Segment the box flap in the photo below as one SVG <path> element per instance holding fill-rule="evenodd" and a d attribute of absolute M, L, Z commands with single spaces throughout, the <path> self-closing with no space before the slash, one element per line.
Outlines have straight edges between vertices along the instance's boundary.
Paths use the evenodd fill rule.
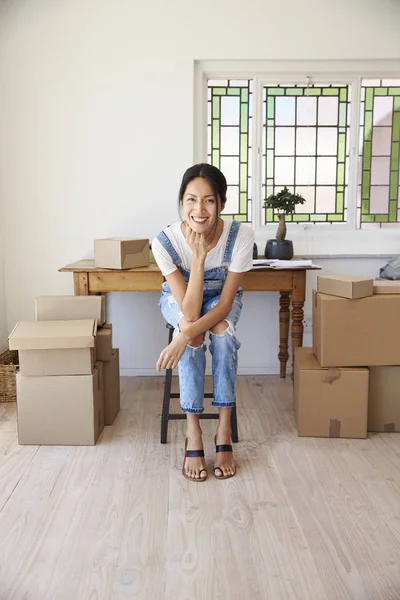
<path fill-rule="evenodd" d="M 95 319 L 88 319 L 86 320 L 44 321 L 22 321 L 18 323 L 10 335 L 9 340 L 9 349 L 22 350 L 50 349 L 53 348 L 83 348 L 94 347 L 95 337 L 97 329 L 97 323 Z"/>
<path fill-rule="evenodd" d="M 355 276 L 356 275 L 338 274 L 331 274 L 327 275 L 318 275 L 318 280 L 323 279 L 331 279 L 337 281 L 344 281 L 352 283 L 363 281 L 371 281 L 371 278 Z"/>

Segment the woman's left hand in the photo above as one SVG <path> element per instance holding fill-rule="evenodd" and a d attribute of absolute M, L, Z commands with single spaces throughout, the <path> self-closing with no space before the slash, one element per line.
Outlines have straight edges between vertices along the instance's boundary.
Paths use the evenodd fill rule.
<path fill-rule="evenodd" d="M 184 353 L 189 340 L 180 332 L 175 339 L 162 351 L 156 365 L 157 371 L 161 371 L 163 369 L 173 369 L 177 366 L 179 361 Z"/>

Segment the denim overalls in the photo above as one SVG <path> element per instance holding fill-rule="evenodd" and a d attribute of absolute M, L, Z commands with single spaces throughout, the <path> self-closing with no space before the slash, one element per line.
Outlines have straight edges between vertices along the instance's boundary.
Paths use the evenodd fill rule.
<path fill-rule="evenodd" d="M 235 330 L 241 311 L 243 290 L 239 289 L 234 300 L 231 311 L 226 318 L 228 329 L 222 334 L 215 334 L 210 331 L 210 351 L 212 355 L 212 365 L 214 396 L 212 406 L 223 407 L 233 407 L 235 403 L 235 392 L 237 369 L 237 354 L 240 344 L 235 336 Z M 188 345 L 178 365 L 178 369 L 180 385 L 180 398 L 182 411 L 199 414 L 204 411 L 204 382 L 206 362 L 205 355 L 206 347 L 204 342 L 200 347 L 196 348 Z M 219 300 L 232 258 L 233 249 L 240 225 L 238 221 L 232 221 L 227 241 L 222 266 L 204 271 L 203 302 L 201 312 L 202 316 L 215 307 Z M 174 337 L 178 332 L 178 324 L 183 315 L 166 281 L 162 286 L 162 293 L 158 304 L 164 317 L 175 328 Z M 163 231 L 156 237 L 170 256 L 173 262 L 182 274 L 187 283 L 191 272 L 182 267 L 182 261 L 165 233 Z"/>

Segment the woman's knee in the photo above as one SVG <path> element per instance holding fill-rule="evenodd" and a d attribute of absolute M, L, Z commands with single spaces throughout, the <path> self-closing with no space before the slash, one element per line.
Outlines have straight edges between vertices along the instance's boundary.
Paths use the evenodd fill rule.
<path fill-rule="evenodd" d="M 216 324 L 210 329 L 211 333 L 218 335 L 222 335 L 223 334 L 227 331 L 229 327 L 229 323 L 225 320 L 222 320 Z"/>

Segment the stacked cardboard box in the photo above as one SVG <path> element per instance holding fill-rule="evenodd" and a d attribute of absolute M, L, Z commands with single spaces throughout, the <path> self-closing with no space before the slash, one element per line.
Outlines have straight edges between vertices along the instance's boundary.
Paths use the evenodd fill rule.
<path fill-rule="evenodd" d="M 339 276 L 318 277 L 318 290 L 313 290 L 313 348 L 298 348 L 295 353 L 294 402 L 299 435 L 359 438 L 367 437 L 367 431 L 400 431 L 400 322 L 400 282 L 375 281 L 357 277 Z"/>
<path fill-rule="evenodd" d="M 101 334 L 105 320 L 105 298 L 101 296 L 45 296 L 36 299 L 36 321 L 18 322 L 9 338 L 9 348 L 19 350 L 20 372 L 17 377 L 18 438 L 20 444 L 94 445 L 102 431 L 105 423 L 105 410 L 111 396 L 114 419 L 117 393 L 119 406 L 119 376 L 118 351 L 114 352 L 112 360 L 105 362 L 98 359 L 105 355 L 103 347 L 98 340 L 108 337 Z M 106 413 L 110 420 L 110 409 Z M 98 347 L 101 353 L 97 356 Z"/>

